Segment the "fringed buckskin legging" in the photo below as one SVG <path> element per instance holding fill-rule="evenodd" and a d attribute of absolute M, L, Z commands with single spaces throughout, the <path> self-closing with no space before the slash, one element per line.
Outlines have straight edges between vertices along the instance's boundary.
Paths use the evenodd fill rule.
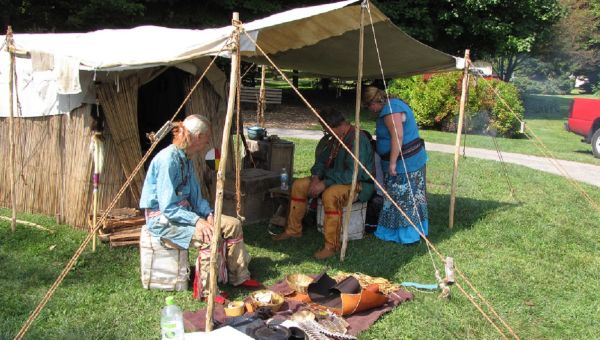
<path fill-rule="evenodd" d="M 321 197 L 323 203 L 324 213 L 323 231 L 324 235 L 325 247 L 334 250 L 339 250 L 340 246 L 340 233 L 342 222 L 342 210 L 347 203 L 348 196 L 350 191 L 351 185 L 334 184 L 326 188 Z M 309 176 L 294 181 L 292 186 L 291 197 L 290 210 L 287 223 L 286 233 L 295 236 L 300 236 L 302 233 L 302 225 L 301 221 L 306 211 L 308 191 L 311 180 Z"/>
<path fill-rule="evenodd" d="M 248 267 L 251 258 L 245 247 L 241 222 L 236 218 L 222 214 L 221 219 L 221 233 L 223 238 L 224 246 L 219 247 L 218 257 L 217 261 L 218 267 L 218 278 L 220 282 L 224 283 L 228 282 L 233 285 L 238 285 L 250 278 L 250 273 Z M 210 267 L 210 243 L 202 243 L 199 249 L 199 254 L 196 263 L 196 276 L 194 282 L 194 297 L 198 299 L 208 295 L 208 278 Z M 198 231 L 192 239 L 196 240 L 202 239 Z"/>

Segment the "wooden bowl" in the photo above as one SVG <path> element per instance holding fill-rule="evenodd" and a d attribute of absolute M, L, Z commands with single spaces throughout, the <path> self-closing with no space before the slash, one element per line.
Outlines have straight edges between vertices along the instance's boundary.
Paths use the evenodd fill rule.
<path fill-rule="evenodd" d="M 286 281 L 289 287 L 295 291 L 300 294 L 307 294 L 308 285 L 313 282 L 313 278 L 307 275 L 303 274 L 292 274 L 286 276 Z"/>
<path fill-rule="evenodd" d="M 275 313 L 279 310 L 284 302 L 284 298 L 279 294 L 275 292 L 268 290 L 259 290 L 251 293 L 251 299 L 254 306 L 259 307 L 266 307 L 271 309 Z M 269 298 L 268 302 L 266 298 L 270 295 L 270 300 Z"/>

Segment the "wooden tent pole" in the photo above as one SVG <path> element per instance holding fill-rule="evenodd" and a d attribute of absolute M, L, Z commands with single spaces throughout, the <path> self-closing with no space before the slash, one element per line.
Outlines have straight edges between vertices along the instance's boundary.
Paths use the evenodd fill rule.
<path fill-rule="evenodd" d="M 259 96 L 257 108 L 257 125 L 263 128 L 265 123 L 264 112 L 266 108 L 265 87 L 266 69 L 266 65 L 261 66 L 261 79 Z"/>
<path fill-rule="evenodd" d="M 449 228 L 452 229 L 454 224 L 454 216 L 456 192 L 458 172 L 458 165 L 460 150 L 460 144 L 463 125 L 464 113 L 465 106 L 467 95 L 469 77 L 468 76 L 470 60 L 469 58 L 470 54 L 470 49 L 465 50 L 464 63 L 464 69 L 462 83 L 462 89 L 460 103 L 459 114 L 455 146 L 454 160 L 454 164 L 451 188 L 451 193 L 449 213 Z"/>
<path fill-rule="evenodd" d="M 227 110 L 223 132 L 221 148 L 222 153 L 217 174 L 215 201 L 214 227 L 211 248 L 209 282 L 209 293 L 205 328 L 208 333 L 213 330 L 213 322 L 214 300 L 217 288 L 217 256 L 218 248 L 221 232 L 221 223 L 225 177 L 227 160 L 229 151 L 229 143 L 233 112 L 235 106 L 238 77 L 239 42 L 240 38 L 239 17 L 239 13 L 234 12 L 232 23 L 234 25 L 233 42 L 231 58 L 231 68 Z"/>
<path fill-rule="evenodd" d="M 343 232 L 342 245 L 340 255 L 340 261 L 344 262 L 348 241 L 348 227 L 350 220 L 353 201 L 356 191 L 358 172 L 358 164 L 360 144 L 360 109 L 362 89 L 363 61 L 364 43 L 364 15 L 365 7 L 361 5 L 360 29 L 358 53 L 358 70 L 356 88 L 355 111 L 355 126 L 354 149 L 353 151 L 355 156 L 351 187 L 345 212 L 343 215 Z"/>
<path fill-rule="evenodd" d="M 9 95 L 8 99 L 9 103 L 9 130 L 10 152 L 10 179 L 11 201 L 12 208 L 11 229 L 14 233 L 16 229 L 16 211 L 17 207 L 16 196 L 16 190 L 15 186 L 16 182 L 15 149 L 14 123 L 13 104 L 14 96 L 13 94 L 15 86 L 14 82 L 15 64 L 15 56 L 13 34 L 12 27 L 8 25 L 6 36 L 6 46 L 10 56 L 9 79 Z"/>

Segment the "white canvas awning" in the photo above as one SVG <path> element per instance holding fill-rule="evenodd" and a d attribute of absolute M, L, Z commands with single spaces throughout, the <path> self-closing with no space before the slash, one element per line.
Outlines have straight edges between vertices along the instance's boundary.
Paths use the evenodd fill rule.
<path fill-rule="evenodd" d="M 204 30 L 176 29 L 152 26 L 143 26 L 131 29 L 114 29 L 83 33 L 53 34 L 14 34 L 15 47 L 21 56 L 17 63 L 20 102 L 40 103 L 31 106 L 21 112 L 25 116 L 65 113 L 84 98 L 93 73 L 102 72 L 116 73 L 167 65 L 194 64 L 200 58 L 216 55 L 221 49 L 226 57 L 229 52 L 224 47 L 232 31 L 232 26 Z M 361 0 L 351 0 L 329 4 L 295 9 L 243 24 L 244 29 L 273 60 L 279 67 L 295 69 L 316 75 L 346 78 L 356 78 L 357 68 Z M 405 34 L 374 6 L 369 4 L 385 77 L 403 76 L 451 69 L 455 68 L 455 58 L 425 45 Z M 364 78 L 381 78 L 380 69 L 369 18 L 367 14 L 365 32 Z M 242 33 L 241 42 L 244 60 L 268 64 L 247 36 Z M 0 98 L 8 98 L 8 58 L 5 47 L 0 52 Z M 0 116 L 8 116 L 8 102 L 0 99 Z"/>

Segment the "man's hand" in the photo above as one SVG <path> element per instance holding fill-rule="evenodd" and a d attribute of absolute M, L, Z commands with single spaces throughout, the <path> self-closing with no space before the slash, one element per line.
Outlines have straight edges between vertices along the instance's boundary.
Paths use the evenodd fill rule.
<path fill-rule="evenodd" d="M 315 181 L 311 181 L 308 192 L 308 196 L 314 198 L 318 197 L 326 188 L 325 182 L 322 180 L 317 180 Z"/>
<path fill-rule="evenodd" d="M 199 231 L 200 237 L 202 242 L 207 243 L 211 243 L 211 241 L 213 233 L 213 220 L 212 215 L 210 215 L 205 219 L 200 218 L 196 223 L 196 233 L 197 235 Z"/>

